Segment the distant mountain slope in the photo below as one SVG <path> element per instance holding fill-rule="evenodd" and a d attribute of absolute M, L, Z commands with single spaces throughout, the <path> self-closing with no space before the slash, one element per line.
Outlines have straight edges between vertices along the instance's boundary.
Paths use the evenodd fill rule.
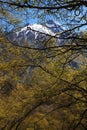
<path fill-rule="evenodd" d="M 52 20 L 48 20 L 50 21 L 47 21 L 46 26 L 48 28 L 53 32 L 55 33 L 62 32 L 66 29 L 65 28 L 57 22 Z"/>
<path fill-rule="evenodd" d="M 68 41 L 67 37 L 71 36 L 75 36 L 77 35 L 76 33 L 72 34 L 68 32 L 67 32 L 65 28 L 57 22 L 53 21 L 54 20 L 51 20 L 47 21 L 44 25 L 35 23 L 36 24 L 29 25 L 31 24 L 28 24 L 21 28 L 14 30 L 13 30 L 10 32 L 8 37 L 10 41 L 17 45 L 23 46 L 27 46 L 37 48 L 44 48 L 46 44 L 45 44 L 47 40 L 48 42 L 49 37 L 51 36 L 55 37 L 56 35 L 55 41 L 55 45 L 63 45 L 68 42 L 69 42 L 69 39 Z M 72 67 L 78 68 L 81 63 L 79 61 L 81 60 L 77 60 L 78 58 L 75 61 L 75 59 L 72 61 L 71 62 L 69 65 L 74 66 Z M 74 39 L 72 38 L 70 41 L 72 41 L 72 43 Z M 63 31 L 64 33 L 64 31 L 67 33 L 62 34 Z M 66 40 L 62 38 L 65 37 L 66 39 Z"/>
<path fill-rule="evenodd" d="M 49 36 L 54 36 L 58 33 L 60 33 L 64 31 L 64 28 L 58 23 L 54 21 L 50 20 L 44 25 L 39 24 L 35 24 L 37 23 L 30 25 L 26 25 L 26 26 L 15 31 L 16 30 L 11 31 L 9 34 L 9 40 L 11 40 L 11 41 L 16 43 L 14 44 L 24 45 L 28 45 L 32 47 L 43 47 L 43 41 L 48 40 Z M 63 42 L 61 39 L 61 42 L 58 38 L 57 41 L 58 43 Z"/>

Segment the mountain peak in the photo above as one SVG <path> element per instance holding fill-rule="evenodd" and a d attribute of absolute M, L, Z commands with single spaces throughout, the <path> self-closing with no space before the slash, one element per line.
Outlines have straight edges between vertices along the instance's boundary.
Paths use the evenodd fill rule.
<path fill-rule="evenodd" d="M 48 20 L 47 23 L 47 24 L 52 25 L 56 24 L 54 23 L 56 22 L 52 20 Z"/>
<path fill-rule="evenodd" d="M 17 44 L 21 45 L 25 45 L 26 44 L 30 46 L 35 46 L 37 47 L 40 43 L 41 45 L 41 42 L 46 40 L 50 37 L 48 36 L 54 36 L 58 33 L 61 33 L 63 30 L 62 26 L 57 22 L 53 21 L 54 20 L 50 20 L 48 21 L 47 21 L 45 25 L 35 23 L 31 25 L 32 24 L 27 24 L 27 25 L 17 30 L 11 32 L 9 36 L 9 39 Z M 58 41 L 59 42 L 60 42 L 59 38 Z"/>
<path fill-rule="evenodd" d="M 48 20 L 46 24 L 46 28 L 47 27 L 55 33 L 61 32 L 64 31 L 64 27 L 61 26 L 59 22 L 52 20 Z"/>

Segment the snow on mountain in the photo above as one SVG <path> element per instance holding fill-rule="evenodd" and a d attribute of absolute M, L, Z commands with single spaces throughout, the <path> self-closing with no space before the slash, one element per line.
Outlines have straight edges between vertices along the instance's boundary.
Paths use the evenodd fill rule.
<path fill-rule="evenodd" d="M 27 25 L 24 27 L 15 31 L 15 30 L 11 32 L 9 36 L 9 40 L 10 40 L 16 44 L 21 45 L 27 45 L 31 47 L 43 47 L 43 41 L 48 40 L 49 38 L 49 36 L 54 36 L 58 33 L 62 33 L 60 32 L 64 31 L 64 28 L 58 23 L 52 20 L 48 20 L 50 21 L 47 21 L 47 23 L 43 25 L 39 24 L 35 24 L 37 23 L 31 25 Z M 57 42 L 60 42 L 59 38 L 58 40 L 57 38 Z M 63 42 L 62 39 L 61 41 Z"/>
<path fill-rule="evenodd" d="M 54 36 L 55 35 L 51 30 L 44 26 L 39 24 L 35 24 L 27 26 L 28 29 L 30 26 L 31 30 L 34 30 L 41 33 L 48 34 Z"/>
<path fill-rule="evenodd" d="M 52 36 L 57 36 L 57 38 L 55 38 L 55 44 L 58 45 L 63 45 L 67 42 L 67 38 L 65 41 L 63 38 L 64 36 L 67 37 L 71 35 L 74 35 L 69 33 L 68 32 L 63 35 L 60 34 L 66 30 L 63 26 L 58 23 L 58 22 L 51 20 L 50 20 L 45 23 L 47 24 L 36 24 L 36 23 L 31 25 L 27 24 L 26 26 L 21 28 L 17 30 L 14 30 L 9 33 L 9 40 L 15 44 L 22 46 L 36 47 L 40 48 L 44 48 L 45 46 L 44 42 L 45 44 L 46 42 L 44 41 L 48 41 L 49 37 Z M 78 68 L 78 64 L 77 59 L 75 62 L 75 60 L 71 62 L 70 65 L 76 67 L 74 68 Z M 73 40 L 72 38 L 71 40 Z M 58 34 L 60 35 L 57 35 Z"/>

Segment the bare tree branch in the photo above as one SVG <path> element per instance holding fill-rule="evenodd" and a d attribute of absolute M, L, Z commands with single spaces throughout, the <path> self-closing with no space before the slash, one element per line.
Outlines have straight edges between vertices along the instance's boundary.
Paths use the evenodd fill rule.
<path fill-rule="evenodd" d="M 65 5 L 55 6 L 43 6 L 31 5 L 30 3 L 26 2 L 27 3 L 15 2 L 8 2 L 0 0 L 1 5 L 2 4 L 5 4 L 13 6 L 16 6 L 20 8 L 27 8 L 36 9 L 45 10 L 43 9 L 49 10 L 47 9 L 51 10 L 55 10 L 66 9 L 72 8 L 70 9 L 75 9 L 77 7 L 83 6 L 87 6 L 87 1 L 83 1 L 81 0 L 80 2 L 80 0 L 76 2 L 72 1 L 72 4 L 71 2 L 67 3 L 63 4 Z"/>

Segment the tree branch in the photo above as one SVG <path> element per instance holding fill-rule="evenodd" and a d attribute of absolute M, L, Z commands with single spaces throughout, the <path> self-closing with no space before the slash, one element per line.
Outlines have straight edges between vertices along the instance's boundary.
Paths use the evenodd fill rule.
<path fill-rule="evenodd" d="M 40 6 L 29 4 L 28 2 L 24 3 L 18 2 L 11 2 L 3 1 L 1 0 L 0 3 L 2 4 L 6 4 L 12 6 L 16 6 L 20 8 L 27 8 L 36 9 L 45 10 L 43 9 L 48 10 L 55 10 L 66 9 L 71 8 L 75 9 L 76 7 L 85 6 L 87 7 L 87 1 L 81 1 L 69 3 L 65 3 L 64 5 L 56 6 Z"/>

